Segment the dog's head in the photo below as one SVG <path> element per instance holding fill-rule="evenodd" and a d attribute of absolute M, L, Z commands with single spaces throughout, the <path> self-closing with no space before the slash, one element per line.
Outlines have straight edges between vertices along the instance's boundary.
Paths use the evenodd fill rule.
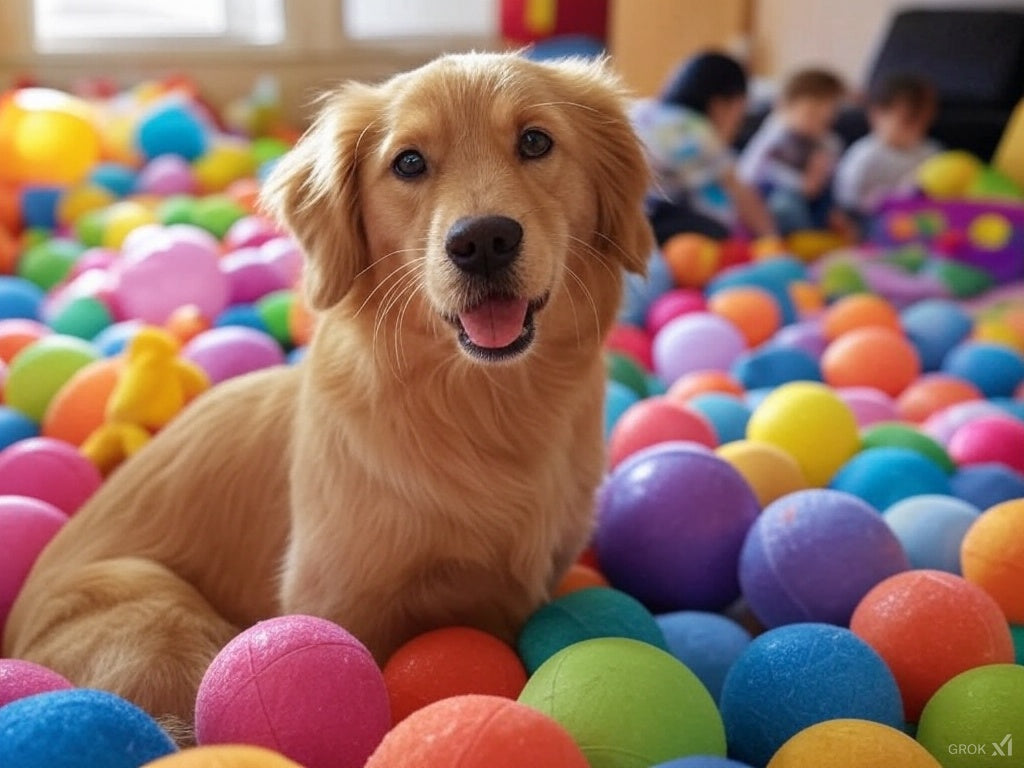
<path fill-rule="evenodd" d="M 614 319 L 622 269 L 642 271 L 650 248 L 650 233 L 641 208 L 648 177 L 643 155 L 623 110 L 623 93 L 603 64 L 574 61 L 546 64 L 509 54 L 451 55 L 376 87 L 349 83 L 327 97 L 316 123 L 272 173 L 263 196 L 268 208 L 286 223 L 307 253 L 305 285 L 309 303 L 321 312 L 341 304 L 398 330 L 412 304 L 423 328 L 448 337 L 473 359 L 487 362 L 515 359 L 548 334 L 553 338 L 569 324 L 576 339 L 582 331 L 599 340 Z"/>

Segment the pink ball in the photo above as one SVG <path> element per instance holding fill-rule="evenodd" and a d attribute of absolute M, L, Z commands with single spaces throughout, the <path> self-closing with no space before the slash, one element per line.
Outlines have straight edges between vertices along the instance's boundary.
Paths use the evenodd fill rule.
<path fill-rule="evenodd" d="M 852 411 L 859 427 L 863 428 L 877 423 L 899 421 L 900 419 L 895 402 L 888 394 L 871 387 L 850 387 L 841 389 L 836 392 Z"/>
<path fill-rule="evenodd" d="M 260 216 L 250 215 L 237 220 L 227 231 L 223 240 L 225 247 L 231 250 L 250 247 L 258 247 L 280 235 L 279 231 L 272 221 Z"/>
<path fill-rule="evenodd" d="M 294 286 L 298 280 L 302 270 L 303 256 L 296 242 L 290 237 L 283 236 L 272 239 L 260 246 L 261 255 L 271 264 L 277 268 L 287 281 L 289 286 Z"/>
<path fill-rule="evenodd" d="M 620 324 L 612 329 L 606 341 L 606 348 L 611 351 L 618 352 L 626 355 L 641 365 L 648 371 L 652 370 L 653 365 L 652 354 L 652 344 L 650 336 L 642 329 L 632 325 Z"/>
<path fill-rule="evenodd" d="M 102 484 L 102 478 L 97 468 L 71 445 L 62 441 L 46 437 L 37 437 L 15 443 L 0 451 L 0 495 L 24 496 L 40 500 L 52 505 L 67 515 L 73 515 Z"/>
<path fill-rule="evenodd" d="M 328 620 L 306 616 L 286 616 L 261 622 L 241 633 L 223 648 L 209 667 L 199 687 L 196 704 L 196 734 L 199 745 L 241 743 L 262 746 L 277 751 L 308 768 L 361 768 L 391 726 L 390 706 L 383 675 L 368 650 L 351 634 Z"/>
<path fill-rule="evenodd" d="M 672 320 L 684 315 L 697 312 L 705 312 L 706 304 L 703 294 L 698 291 L 687 289 L 673 289 L 663 294 L 653 301 L 648 310 L 646 319 L 647 329 L 651 335 L 655 335 Z"/>
<path fill-rule="evenodd" d="M 727 371 L 731 365 L 747 348 L 745 338 L 733 325 L 723 318 L 707 313 L 692 313 L 675 319 L 662 328 L 654 339 L 653 352 L 655 371 L 662 381 L 670 385 L 684 375 L 698 371 L 710 370 Z"/>
<path fill-rule="evenodd" d="M 8 614 L 31 568 L 42 550 L 67 520 L 67 516 L 51 504 L 36 499 L 12 495 L 0 495 L 0 540 L 3 544 L 3 555 L 0 559 L 0 636 L 2 636 Z"/>
<path fill-rule="evenodd" d="M 953 434 L 948 444 L 948 450 L 952 459 L 960 466 L 989 463 L 1000 463 L 1024 474 L 1024 423 L 1004 416 L 983 416 L 959 427 Z"/>
<path fill-rule="evenodd" d="M 616 423 L 610 436 L 608 447 L 610 467 L 615 467 L 630 456 L 644 449 L 658 444 L 677 441 L 692 442 L 708 448 L 716 448 L 717 437 L 711 424 L 704 416 L 685 406 L 679 405 L 663 397 L 652 397 L 634 404 L 627 409 Z"/>
<path fill-rule="evenodd" d="M 119 259 L 119 252 L 109 249 L 96 247 L 86 250 L 73 264 L 68 276 L 70 280 L 90 270 L 107 270 Z"/>
<path fill-rule="evenodd" d="M 74 687 L 67 679 L 50 669 L 28 661 L 13 659 L 0 659 L 0 707 L 19 699 L 45 692 L 70 689 Z"/>
<path fill-rule="evenodd" d="M 180 156 L 173 154 L 165 154 L 157 157 L 152 160 L 139 172 L 136 183 L 137 190 L 142 193 L 165 196 L 194 193 L 197 189 L 196 179 L 192 169 L 188 162 Z"/>
<path fill-rule="evenodd" d="M 284 364 L 285 356 L 280 346 L 272 337 L 255 329 L 241 326 L 226 326 L 211 329 L 196 336 L 183 348 L 182 355 L 203 369 L 214 383 L 272 366 Z"/>
<path fill-rule="evenodd" d="M 258 247 L 244 247 L 227 254 L 220 261 L 221 268 L 228 280 L 230 288 L 230 304 L 254 303 L 270 292 L 291 288 L 291 283 L 280 268 L 265 257 Z"/>
<path fill-rule="evenodd" d="M 986 400 L 977 400 L 957 403 L 941 410 L 927 418 L 920 428 L 922 432 L 944 446 L 948 445 L 954 433 L 962 426 L 976 419 L 984 417 L 1001 417 L 1007 419 L 1012 418 L 1002 409 Z"/>

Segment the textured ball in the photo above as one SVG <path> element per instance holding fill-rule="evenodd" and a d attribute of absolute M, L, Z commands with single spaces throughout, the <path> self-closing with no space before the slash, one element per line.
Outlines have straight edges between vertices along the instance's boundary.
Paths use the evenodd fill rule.
<path fill-rule="evenodd" d="M 53 398 L 75 372 L 100 357 L 98 350 L 87 342 L 73 337 L 58 335 L 50 335 L 42 338 L 29 347 L 22 350 L 10 364 L 4 392 L 5 403 L 40 423 Z"/>
<path fill-rule="evenodd" d="M 690 756 L 692 757 L 682 758 L 659 764 L 656 768 L 751 768 L 746 764 L 742 763 L 722 757 L 712 756 Z"/>
<path fill-rule="evenodd" d="M 754 492 L 762 508 L 785 495 L 807 488 L 807 482 L 795 460 L 787 453 L 773 445 L 745 440 L 739 440 L 721 446 L 716 453 L 731 464 L 744 478 Z"/>
<path fill-rule="evenodd" d="M 147 764 L 142 768 L 303 768 L 300 765 L 272 751 L 263 748 L 250 746 L 231 745 L 229 746 L 213 746 L 192 748 L 157 760 Z"/>
<path fill-rule="evenodd" d="M 769 628 L 797 622 L 823 622 L 846 625 L 858 603 L 870 589 L 885 579 L 908 568 L 909 564 L 899 541 L 875 510 L 854 496 L 839 491 L 814 489 L 795 493 L 780 499 L 767 507 L 751 528 L 741 553 L 739 573 L 743 596 L 758 619 Z"/>
<path fill-rule="evenodd" d="M 782 386 L 769 395 L 755 410 L 748 425 L 747 439 L 774 445 L 794 457 L 810 485 L 821 486 L 826 485 L 836 471 L 856 453 L 861 445 L 855 416 L 836 394 L 823 385 L 809 382 L 797 382 Z"/>
<path fill-rule="evenodd" d="M 963 425 L 953 433 L 948 444 L 949 453 L 953 460 L 960 466 L 993 463 L 1001 463 L 1018 472 L 1024 473 L 1024 422 L 999 416 L 979 418 Z"/>
<path fill-rule="evenodd" d="M 102 766 L 106 768 L 134 768 L 175 751 L 173 742 L 146 713 L 124 700 L 108 692 L 88 689 L 74 689 L 43 693 L 18 700 L 0 709 L 0 765 L 22 768 L 79 768 L 83 766 Z"/>
<path fill-rule="evenodd" d="M 947 768 L 999 768 L 1019 764 L 1020 731 L 1024 718 L 1024 667 L 1011 664 L 995 664 L 974 669 L 961 673 L 944 684 L 929 701 L 922 714 L 917 733 L 918 741 Z"/>
<path fill-rule="evenodd" d="M 858 719 L 838 719 L 817 724 L 805 729 L 786 742 L 768 764 L 768 768 L 818 768 L 822 763 L 822 757 L 827 754 L 829 768 L 933 768 L 942 767 L 924 748 L 905 733 L 890 726 Z"/>
<path fill-rule="evenodd" d="M 705 286 L 719 268 L 720 260 L 720 245 L 710 238 L 694 233 L 684 233 L 673 236 L 663 244 L 662 251 L 677 285 L 699 288 Z"/>
<path fill-rule="evenodd" d="M 1024 624 L 1024 499 L 1015 499 L 995 506 L 985 511 L 973 524 L 967 532 L 962 542 L 961 559 L 964 577 L 984 590 L 997 602 L 1011 624 Z"/>
<path fill-rule="evenodd" d="M 670 652 L 699 678 L 716 701 L 720 698 L 721 690 L 728 671 L 751 642 L 751 634 L 736 622 L 720 614 L 691 611 L 684 611 L 659 615 L 656 620 L 664 635 Z"/>
<path fill-rule="evenodd" d="M 278 344 L 268 335 L 246 327 L 232 326 L 212 329 L 198 335 L 187 344 L 182 351 L 182 356 L 202 368 L 213 383 L 272 366 L 284 364 L 284 353 Z"/>
<path fill-rule="evenodd" d="M 330 621 L 306 616 L 287 616 L 258 623 L 240 634 L 224 647 L 205 673 L 199 688 L 196 705 L 196 738 L 200 744 L 246 743 L 273 749 L 309 768 L 361 768 L 390 727 L 391 719 L 386 687 L 381 673 L 369 652 L 356 638 Z"/>
<path fill-rule="evenodd" d="M 942 368 L 944 372 L 971 382 L 987 397 L 1011 397 L 1016 388 L 1024 379 L 1024 356 L 1008 348 L 997 344 L 974 342 L 966 342 L 953 349 L 944 360 Z"/>
<path fill-rule="evenodd" d="M 607 637 L 631 638 L 668 651 L 666 639 L 654 618 L 637 600 L 618 590 L 596 587 L 575 592 L 557 599 L 541 607 L 529 618 L 517 641 L 517 649 L 530 675 L 556 653 L 573 644 L 586 640 Z"/>
<path fill-rule="evenodd" d="M 729 742 L 730 755 L 762 767 L 792 737 L 810 726 L 840 718 L 862 719 L 897 728 L 903 725 L 903 712 L 896 682 L 882 658 L 863 641 L 846 629 L 823 624 L 796 624 L 770 631 L 756 638 L 733 666 L 726 678 L 720 704 Z"/>
<path fill-rule="evenodd" d="M 722 720 L 708 691 L 691 671 L 666 652 L 645 643 L 616 637 L 579 642 L 554 655 L 531 677 L 519 700 L 561 723 L 581 747 L 591 768 L 642 768 L 679 757 L 702 754 L 725 756 L 726 744 Z"/>
<path fill-rule="evenodd" d="M 706 450 L 684 444 L 672 443 L 642 452 L 617 467 L 608 478 L 600 495 L 598 521 L 595 543 L 602 571 L 616 588 L 624 590 L 655 611 L 694 609 L 719 610 L 734 601 L 739 595 L 736 566 L 743 539 L 760 510 L 755 497 L 741 475 L 726 462 Z"/>
<path fill-rule="evenodd" d="M 17 700 L 41 693 L 53 691 L 71 689 L 73 685 L 61 675 L 43 666 L 27 661 L 12 659 L 0 659 L 0 707 Z"/>
<path fill-rule="evenodd" d="M 774 387 L 794 381 L 822 381 L 822 375 L 820 367 L 816 359 L 803 350 L 784 347 L 772 347 L 768 346 L 742 355 L 735 360 L 731 368 L 731 373 L 740 384 L 747 389 Z"/>
<path fill-rule="evenodd" d="M 73 515 L 102 484 L 102 478 L 96 467 L 72 446 L 62 441 L 45 437 L 40 437 L 23 441 L 9 447 L 0 452 L 0 495 L 18 495 L 38 499 L 53 505 L 67 515 Z"/>
<path fill-rule="evenodd" d="M 615 467 L 642 449 L 670 441 L 685 441 L 697 443 L 713 449 L 719 442 L 712 424 L 700 412 L 685 406 L 680 406 L 664 397 L 657 397 L 640 401 L 629 408 L 618 420 L 608 442 L 608 457 L 610 466 Z"/>
<path fill-rule="evenodd" d="M 655 336 L 653 350 L 655 370 L 661 379 L 671 384 L 685 374 L 705 370 L 728 370 L 731 364 L 746 349 L 746 342 L 738 330 L 729 322 L 715 315 L 704 313 L 693 313 L 671 321 Z"/>
<path fill-rule="evenodd" d="M 666 292 L 656 298 L 649 306 L 646 316 L 646 328 L 650 334 L 655 335 L 672 320 L 687 314 L 706 311 L 706 303 L 703 295 L 700 291 L 689 289 L 674 289 Z"/>
<path fill-rule="evenodd" d="M 436 768 L 440 766 L 457 766 L 461 768 L 517 768 L 528 765 L 549 765 L 561 768 L 588 768 L 587 759 L 568 732 L 552 718 L 528 706 L 502 698 L 483 696 L 461 696 L 437 702 L 411 715 L 390 732 L 367 762 L 365 768 Z"/>
<path fill-rule="evenodd" d="M 929 494 L 952 494 L 948 476 L 939 466 L 918 452 L 907 448 L 879 447 L 862 451 L 841 468 L 831 481 L 830 487 L 857 496 L 872 505 L 879 512 L 906 498 Z"/>
<path fill-rule="evenodd" d="M 911 568 L 938 570 L 959 575 L 961 571 L 960 556 L 961 545 L 965 535 L 978 518 L 980 511 L 970 503 L 945 495 L 921 495 L 904 499 L 885 510 L 883 518 L 896 535 L 908 556 Z"/>
<path fill-rule="evenodd" d="M 1001 464 L 984 464 L 961 468 L 951 477 L 951 487 L 955 496 L 983 510 L 1004 502 L 1024 497 L 1024 475 L 1016 472 Z"/>
<path fill-rule="evenodd" d="M 522 663 L 510 647 L 495 637 L 479 630 L 462 627 L 451 627 L 428 632 L 409 641 L 393 654 L 384 667 L 383 674 L 389 696 L 392 720 L 395 724 L 426 706 L 442 699 L 471 694 L 496 696 L 513 699 L 518 697 L 526 683 L 527 675 Z"/>
<path fill-rule="evenodd" d="M 858 293 L 841 299 L 831 306 L 824 316 L 822 329 L 827 339 L 833 341 L 851 331 L 866 328 L 880 328 L 896 332 L 903 332 L 899 314 L 891 304 L 881 297 L 865 293 Z"/>
<path fill-rule="evenodd" d="M 932 570 L 915 570 L 891 577 L 871 590 L 857 608 L 851 620 L 851 629 L 875 649 L 885 660 L 899 684 L 907 719 L 916 723 L 926 702 L 943 684 L 961 672 L 978 666 L 1014 662 L 1014 648 L 1007 623 L 997 603 L 980 588 L 955 575 Z"/>
<path fill-rule="evenodd" d="M 934 440 L 917 429 L 909 425 L 895 422 L 885 422 L 872 425 L 861 433 L 864 449 L 888 447 L 909 449 L 920 454 L 948 473 L 954 472 L 956 467 L 946 450 Z"/>
<path fill-rule="evenodd" d="M 895 403 L 888 395 L 877 389 L 870 387 L 849 387 L 838 390 L 838 394 L 851 410 L 859 426 L 863 428 L 882 422 L 888 422 L 898 419 Z"/>
<path fill-rule="evenodd" d="M 581 562 L 573 564 L 562 578 L 554 593 L 554 597 L 561 597 L 585 589 L 596 587 L 609 587 L 608 580 L 594 567 Z"/>
<path fill-rule="evenodd" d="M 970 335 L 973 324 L 970 314 L 960 305 L 952 301 L 940 299 L 930 299 L 919 302 L 904 310 L 901 316 L 902 325 L 908 337 L 918 350 L 924 371 L 938 371 L 944 358 L 955 346 L 963 341 Z"/>
<path fill-rule="evenodd" d="M 704 417 L 712 426 L 716 439 L 713 445 L 720 445 L 743 439 L 752 410 L 739 397 L 718 393 L 707 393 L 693 398 L 689 404 L 690 408 Z"/>
<path fill-rule="evenodd" d="M 821 367 L 825 382 L 835 387 L 872 387 L 895 397 L 908 387 L 921 374 L 921 365 L 915 348 L 898 332 L 884 328 L 868 327 L 849 331 L 831 343 L 822 357 Z"/>
<path fill-rule="evenodd" d="M 713 295 L 708 302 L 708 310 L 730 321 L 743 335 L 749 347 L 753 348 L 770 339 L 780 327 L 782 318 L 778 304 L 772 294 L 762 289 L 754 287 L 736 287 L 720 291 Z"/>

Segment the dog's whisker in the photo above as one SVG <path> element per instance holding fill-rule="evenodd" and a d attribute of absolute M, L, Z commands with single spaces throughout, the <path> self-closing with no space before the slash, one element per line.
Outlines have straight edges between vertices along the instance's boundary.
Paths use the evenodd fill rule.
<path fill-rule="evenodd" d="M 574 299 L 571 291 L 567 289 L 566 294 L 572 314 L 578 349 L 581 345 L 581 334 L 578 315 Z M 578 277 L 567 263 L 564 266 L 568 274 L 578 281 Z"/>
<path fill-rule="evenodd" d="M 596 303 L 591 292 L 585 283 L 567 263 L 566 266 L 567 274 L 577 282 L 585 298 L 587 299 L 591 306 L 595 325 L 595 329 L 600 329 L 600 324 L 599 313 L 597 309 Z"/>
<path fill-rule="evenodd" d="M 412 287 L 407 296 L 398 314 L 398 320 L 396 324 L 395 345 L 396 357 L 399 357 L 399 368 L 404 367 L 407 362 L 405 354 L 405 335 L 402 331 L 407 311 L 425 284 L 423 276 L 419 275 L 413 282 Z"/>
<path fill-rule="evenodd" d="M 387 290 L 376 307 L 372 337 L 372 348 L 375 358 L 377 358 L 377 343 L 378 335 L 384 319 L 387 315 L 393 301 L 393 297 L 404 287 L 406 277 L 412 277 L 412 272 L 407 272 L 394 281 L 394 282 Z"/>
<path fill-rule="evenodd" d="M 586 249 L 587 253 L 595 257 L 599 263 L 612 278 L 617 279 L 619 276 L 618 267 L 614 268 L 608 264 L 608 257 L 598 249 L 581 238 L 569 234 L 569 239 L 581 245 Z M 582 254 L 577 253 L 576 255 L 582 256 Z"/>
<path fill-rule="evenodd" d="M 379 331 L 383 328 L 387 316 L 412 289 L 414 293 L 417 286 L 416 277 L 406 273 L 402 280 L 395 285 L 402 287 L 394 291 L 389 301 L 386 298 L 387 304 L 377 316 L 375 324 L 373 338 L 375 348 Z M 388 351 L 386 356 L 391 373 L 397 378 L 400 379 L 392 364 L 392 360 L 390 354 L 390 347 L 388 347 Z M 406 282 L 402 285 L 402 281 L 411 276 L 413 280 Z M 396 337 L 400 335 L 396 329 Z"/>
<path fill-rule="evenodd" d="M 374 260 L 354 276 L 353 280 L 357 279 L 383 261 L 393 256 L 405 253 L 424 252 L 428 249 L 422 246 L 418 248 L 403 248 L 392 251 Z"/>
<path fill-rule="evenodd" d="M 397 267 L 380 280 L 376 286 L 371 290 L 358 309 L 354 313 L 353 317 L 358 317 L 363 310 L 377 292 L 379 290 L 387 284 L 389 280 L 396 277 L 399 284 L 401 279 L 400 275 L 410 273 L 411 268 L 426 260 L 426 257 L 417 257 Z M 386 293 L 382 303 L 386 298 Z"/>

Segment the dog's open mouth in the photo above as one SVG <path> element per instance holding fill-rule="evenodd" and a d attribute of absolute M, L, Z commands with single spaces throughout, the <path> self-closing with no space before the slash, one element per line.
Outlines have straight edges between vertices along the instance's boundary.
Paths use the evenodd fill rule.
<path fill-rule="evenodd" d="M 547 300 L 546 296 L 536 300 L 504 296 L 492 296 L 460 312 L 450 320 L 457 329 L 459 343 L 466 352 L 485 361 L 507 360 L 527 351 L 535 339 L 535 313 L 543 307 Z"/>

